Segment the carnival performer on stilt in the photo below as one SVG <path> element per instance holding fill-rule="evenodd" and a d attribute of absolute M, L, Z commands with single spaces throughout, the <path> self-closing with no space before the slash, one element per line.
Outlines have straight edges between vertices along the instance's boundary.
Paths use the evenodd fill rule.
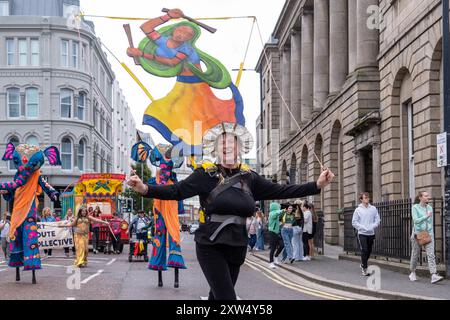
<path fill-rule="evenodd" d="M 162 271 L 166 271 L 168 267 L 173 268 L 175 272 L 175 278 L 174 287 L 179 288 L 179 269 L 186 269 L 183 257 L 182 257 L 180 244 L 181 240 L 180 231 L 179 215 L 184 212 L 183 201 L 166 201 L 154 199 L 153 206 L 154 226 L 154 235 L 152 241 L 153 248 L 148 266 L 149 269 L 158 271 L 158 286 L 163 287 Z M 172 158 L 171 153 L 172 147 L 168 145 L 159 145 L 152 149 L 146 142 L 138 142 L 132 148 L 132 159 L 140 163 L 144 163 L 149 158 L 152 165 L 158 167 L 156 177 L 150 179 L 148 183 L 152 185 L 172 185 L 177 182 L 176 174 L 173 170 L 182 166 L 182 158 Z"/>
<path fill-rule="evenodd" d="M 2 160 L 7 161 L 12 161 L 17 171 L 12 181 L 0 184 L 0 192 L 6 201 L 13 201 L 13 207 L 9 234 L 10 240 L 10 257 L 8 266 L 16 268 L 16 281 L 20 281 L 20 267 L 33 272 L 32 283 L 36 284 L 35 270 L 41 269 L 41 259 L 39 251 L 37 224 L 38 195 L 44 191 L 50 198 L 54 202 L 59 201 L 59 194 L 41 175 L 40 169 L 45 162 L 44 157 L 47 157 L 50 165 L 56 166 L 61 165 L 60 157 L 58 149 L 52 146 L 43 151 L 38 147 L 33 145 L 21 144 L 16 147 L 11 143 L 9 143 L 3 156 Z"/>

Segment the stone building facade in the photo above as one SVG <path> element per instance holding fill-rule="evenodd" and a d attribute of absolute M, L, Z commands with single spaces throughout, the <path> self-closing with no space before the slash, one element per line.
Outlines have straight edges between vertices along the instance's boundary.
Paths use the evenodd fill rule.
<path fill-rule="evenodd" d="M 4 151 L 8 142 L 36 144 L 43 148 L 54 144 L 60 149 L 63 166 L 56 167 L 44 166 L 42 170 L 43 174 L 56 189 L 62 191 L 76 181 L 82 172 L 112 172 L 115 147 L 113 139 L 113 84 L 115 77 L 107 58 L 95 33 L 93 23 L 83 20 L 79 30 L 70 28 L 67 17 L 79 6 L 79 0 L 58 0 L 46 1 L 10 0 L 0 2 L 1 9 L 0 26 L 0 150 Z M 13 167 L 8 163 L 0 161 L 0 182 L 12 179 L 14 172 Z M 41 206 L 50 206 L 49 198 L 42 196 Z M 2 199 L 1 208 L 5 209 L 5 203 Z"/>
<path fill-rule="evenodd" d="M 272 35 L 272 39 L 261 55 L 257 67 L 261 75 L 264 88 L 262 95 L 263 111 L 261 118 L 263 128 L 267 131 L 259 149 L 264 154 L 257 157 L 262 160 L 261 173 L 274 162 L 274 153 L 278 155 L 278 166 L 273 165 L 266 175 L 279 182 L 298 183 L 316 180 L 320 173 L 320 162 L 336 172 L 336 180 L 319 195 L 313 198 L 316 208 L 325 214 L 325 241 L 331 244 L 343 244 L 343 224 L 341 212 L 345 208 L 353 208 L 358 201 L 358 193 L 365 191 L 371 192 L 374 202 L 412 198 L 419 190 L 426 190 L 439 199 L 443 194 L 443 170 L 437 167 L 436 135 L 443 131 L 441 46 L 442 30 L 441 0 L 412 1 L 402 0 L 287 0 Z M 277 131 L 280 136 L 279 148 L 273 145 Z"/>

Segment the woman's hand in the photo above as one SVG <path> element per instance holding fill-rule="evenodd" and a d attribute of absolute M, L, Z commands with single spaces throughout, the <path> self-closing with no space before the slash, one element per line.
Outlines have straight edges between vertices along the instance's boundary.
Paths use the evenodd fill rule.
<path fill-rule="evenodd" d="M 143 195 L 147 193 L 148 188 L 137 175 L 136 176 L 134 169 L 131 174 L 132 174 L 128 180 L 127 184 L 135 191 Z"/>
<path fill-rule="evenodd" d="M 137 57 L 142 57 L 142 52 L 141 50 L 137 48 L 133 48 L 129 47 L 127 50 L 127 55 L 134 58 Z"/>
<path fill-rule="evenodd" d="M 335 176 L 333 172 L 327 168 L 323 168 L 323 170 L 317 181 L 317 188 L 322 189 L 326 187 L 327 185 L 331 183 Z"/>
<path fill-rule="evenodd" d="M 6 190 L 0 190 L 0 194 L 3 195 L 7 194 L 10 192 Z"/>
<path fill-rule="evenodd" d="M 184 13 L 179 9 L 172 9 L 167 12 L 167 13 L 170 17 L 175 19 L 184 17 Z"/>

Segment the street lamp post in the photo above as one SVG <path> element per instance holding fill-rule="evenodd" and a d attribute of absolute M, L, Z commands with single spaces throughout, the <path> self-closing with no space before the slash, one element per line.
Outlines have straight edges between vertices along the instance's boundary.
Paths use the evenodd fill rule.
<path fill-rule="evenodd" d="M 443 91 L 444 102 L 443 100 L 444 108 L 444 127 L 447 137 L 447 164 L 446 169 L 445 192 L 445 210 L 444 221 L 443 221 L 445 229 L 445 252 L 446 274 L 448 278 L 450 275 L 450 159 L 449 155 L 450 147 L 450 76 L 450 52 L 449 7 L 449 0 L 442 0 L 442 10 L 443 8 L 442 16 L 443 26 L 442 30 L 443 38 L 443 52 L 442 56 L 443 60 Z"/>

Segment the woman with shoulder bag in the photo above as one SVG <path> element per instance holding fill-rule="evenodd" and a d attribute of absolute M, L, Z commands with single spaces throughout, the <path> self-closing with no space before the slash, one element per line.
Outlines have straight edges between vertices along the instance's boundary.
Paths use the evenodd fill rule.
<path fill-rule="evenodd" d="M 424 245 L 427 255 L 428 264 L 431 276 L 431 283 L 433 284 L 443 280 L 443 277 L 437 274 L 434 247 L 433 216 L 433 208 L 428 203 L 431 196 L 426 192 L 419 192 L 415 199 L 415 203 L 412 208 L 413 229 L 411 239 L 412 247 L 412 251 L 410 265 L 411 274 L 409 276 L 410 281 L 417 281 L 417 279 L 415 271 L 417 267 L 418 258 L 420 253 L 421 247 Z"/>

